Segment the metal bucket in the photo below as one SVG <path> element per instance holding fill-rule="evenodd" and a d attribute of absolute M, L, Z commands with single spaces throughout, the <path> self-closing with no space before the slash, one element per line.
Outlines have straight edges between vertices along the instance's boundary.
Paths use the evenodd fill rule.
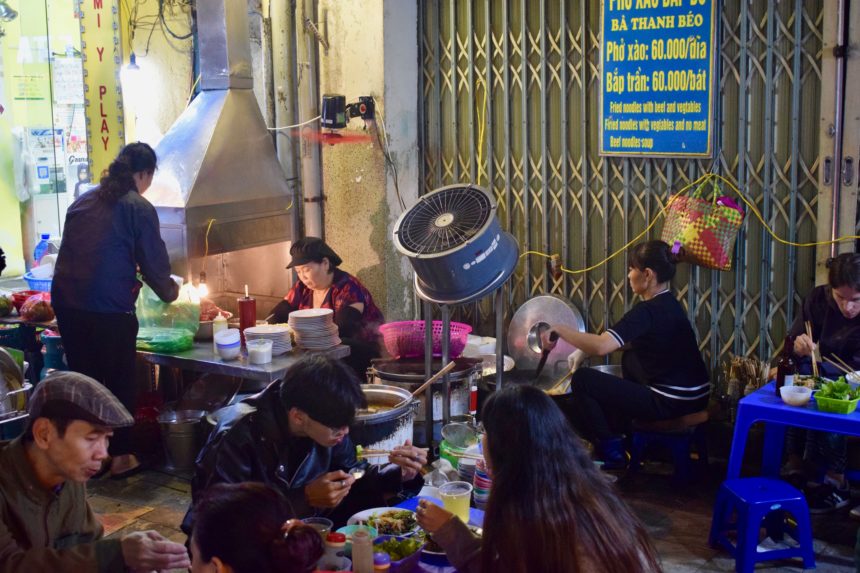
<path fill-rule="evenodd" d="M 382 384 L 402 388 L 411 394 L 415 390 L 426 380 L 424 364 L 423 360 L 374 360 L 367 372 L 368 382 L 372 384 Z M 481 371 L 482 359 L 460 357 L 453 361 L 458 364 L 449 375 L 450 391 L 450 415 L 452 420 L 469 415 L 470 397 L 470 388 L 473 382 L 477 384 Z M 432 385 L 433 399 L 434 436 L 439 436 L 443 417 L 444 383 L 440 380 Z M 423 445 L 426 410 L 424 403 L 426 398 L 424 393 L 415 399 L 418 403 L 415 419 L 416 439 L 418 444 Z M 436 372 L 442 369 L 441 361 L 433 361 L 431 369 Z"/>
<path fill-rule="evenodd" d="M 207 412 L 201 410 L 180 410 L 162 412 L 158 417 L 168 467 L 180 470 L 186 470 L 193 469 L 195 460 L 202 445 L 205 429 L 202 421 Z"/>
<path fill-rule="evenodd" d="M 400 387 L 374 384 L 362 386 L 369 408 L 375 407 L 390 408 L 376 413 L 359 413 L 350 429 L 350 435 L 354 444 L 370 449 L 388 450 L 401 445 L 407 440 L 413 439 L 414 420 L 417 401 L 413 399 L 410 392 Z M 387 461 L 387 456 L 367 457 L 370 463 L 383 463 Z"/>

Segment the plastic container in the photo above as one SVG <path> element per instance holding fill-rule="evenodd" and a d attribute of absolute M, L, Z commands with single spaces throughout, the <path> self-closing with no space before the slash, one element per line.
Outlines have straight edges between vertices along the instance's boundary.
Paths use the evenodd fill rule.
<path fill-rule="evenodd" d="M 217 354 L 217 346 L 215 342 L 215 335 L 227 329 L 228 325 L 227 319 L 222 315 L 220 314 L 211 321 L 211 333 L 213 341 L 213 353 Z M 203 324 L 201 321 L 201 327 Z"/>
<path fill-rule="evenodd" d="M 343 533 L 346 537 L 346 542 L 344 550 L 346 556 L 350 557 L 352 553 L 352 546 L 351 539 L 355 531 L 362 530 L 367 531 L 371 539 L 375 539 L 378 535 L 378 531 L 374 528 L 366 525 L 355 524 L 357 525 L 348 525 L 337 529 L 337 533 Z"/>
<path fill-rule="evenodd" d="M 323 555 L 317 565 L 317 569 L 328 570 L 336 570 L 340 568 L 345 554 L 346 534 L 334 532 L 328 534 L 325 539 L 325 550 Z"/>
<path fill-rule="evenodd" d="M 248 353 L 249 363 L 258 365 L 270 363 L 272 360 L 272 354 L 273 342 L 270 340 L 247 340 L 246 345 Z"/>
<path fill-rule="evenodd" d="M 379 330 L 382 335 L 386 349 L 394 357 L 404 358 L 423 357 L 424 351 L 425 321 L 402 321 L 383 324 Z M 466 345 L 468 335 L 472 330 L 472 326 L 457 322 L 450 322 L 450 333 L 449 355 L 451 359 L 459 357 Z M 432 326 L 433 355 L 437 357 L 442 356 L 442 321 L 433 321 Z"/>
<path fill-rule="evenodd" d="M 812 390 L 804 386 L 784 386 L 780 388 L 780 394 L 783 402 L 789 405 L 798 407 L 805 406 L 810 400 L 812 394 Z"/>
<path fill-rule="evenodd" d="M 374 572 L 380 573 L 385 572 L 389 572 L 391 569 L 391 560 L 390 556 L 386 553 L 382 552 L 374 553 Z"/>
<path fill-rule="evenodd" d="M 218 355 L 224 360 L 233 360 L 239 357 L 241 349 L 241 343 L 239 331 L 236 329 L 227 329 L 215 334 L 214 339 Z"/>
<path fill-rule="evenodd" d="M 853 400 L 839 400 L 830 398 L 820 397 L 816 394 L 815 399 L 819 411 L 846 415 L 853 413 L 856 409 L 860 398 Z"/>
<path fill-rule="evenodd" d="M 358 530 L 353 533 L 352 540 L 353 545 L 352 552 L 352 557 L 353 571 L 356 573 L 373 573 L 373 544 L 367 530 Z"/>
<path fill-rule="evenodd" d="M 33 276 L 31 272 L 27 271 L 23 276 L 28 285 L 31 290 L 42 292 L 51 292 L 52 278 L 40 279 Z"/>
<path fill-rule="evenodd" d="M 414 571 L 418 571 L 418 564 L 420 560 L 421 554 L 426 544 L 421 544 L 415 552 L 408 556 L 398 561 L 391 561 L 390 573 L 410 573 Z M 374 541 L 375 546 L 389 539 L 396 539 L 399 541 L 410 539 L 408 537 L 384 535 L 377 537 Z"/>
<path fill-rule="evenodd" d="M 242 342 L 244 343 L 244 331 L 245 329 L 256 325 L 256 300 L 252 297 L 246 296 L 237 299 L 239 322 L 239 329 L 242 334 L 241 335 Z"/>

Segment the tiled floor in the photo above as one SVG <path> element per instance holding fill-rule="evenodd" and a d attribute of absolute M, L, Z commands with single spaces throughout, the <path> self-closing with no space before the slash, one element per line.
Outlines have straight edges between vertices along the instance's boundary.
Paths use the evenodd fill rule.
<path fill-rule="evenodd" d="M 620 492 L 644 522 L 655 543 L 667 572 L 703 572 L 734 571 L 734 561 L 724 553 L 710 548 L 707 543 L 714 494 L 726 469 L 718 462 L 712 465 L 708 475 L 691 488 L 677 488 L 662 472 L 667 468 L 657 465 L 646 466 L 646 473 L 633 477 L 622 478 L 618 484 Z M 147 471 L 122 481 L 102 479 L 90 483 L 91 502 L 97 512 L 106 514 L 112 528 L 120 527 L 110 535 L 121 535 L 130 531 L 155 529 L 170 539 L 180 542 L 186 541 L 179 527 L 190 498 L 190 487 L 186 476 L 157 471 Z M 817 572 L 821 573 L 854 571 L 854 541 L 858 525 L 844 512 L 813 518 Z M 803 569 L 797 560 L 771 563 L 756 570 L 767 572 L 798 572 Z"/>

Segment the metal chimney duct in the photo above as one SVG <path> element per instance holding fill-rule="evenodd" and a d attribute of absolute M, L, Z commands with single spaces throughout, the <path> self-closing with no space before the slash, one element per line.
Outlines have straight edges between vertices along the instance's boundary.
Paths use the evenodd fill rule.
<path fill-rule="evenodd" d="M 197 0 L 197 21 L 200 50 L 201 92 L 184 111 L 156 147 L 159 163 L 152 186 L 144 195 L 156 207 L 174 271 L 186 276 L 191 272 L 190 259 L 203 257 L 208 226 L 208 253 L 212 255 L 288 241 L 292 238 L 292 219 L 288 210 L 293 202 L 292 194 L 276 154 L 275 147 L 254 95 L 245 0 Z"/>

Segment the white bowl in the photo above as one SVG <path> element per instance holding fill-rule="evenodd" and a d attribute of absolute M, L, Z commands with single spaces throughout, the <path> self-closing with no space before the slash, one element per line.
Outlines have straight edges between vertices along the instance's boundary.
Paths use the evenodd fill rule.
<path fill-rule="evenodd" d="M 230 346 L 240 342 L 240 331 L 237 329 L 225 329 L 215 334 L 214 338 L 217 345 L 221 345 Z"/>
<path fill-rule="evenodd" d="M 812 390 L 805 386 L 784 386 L 780 388 L 780 394 L 783 401 L 787 404 L 793 406 L 804 406 L 809 402 L 812 395 Z"/>

